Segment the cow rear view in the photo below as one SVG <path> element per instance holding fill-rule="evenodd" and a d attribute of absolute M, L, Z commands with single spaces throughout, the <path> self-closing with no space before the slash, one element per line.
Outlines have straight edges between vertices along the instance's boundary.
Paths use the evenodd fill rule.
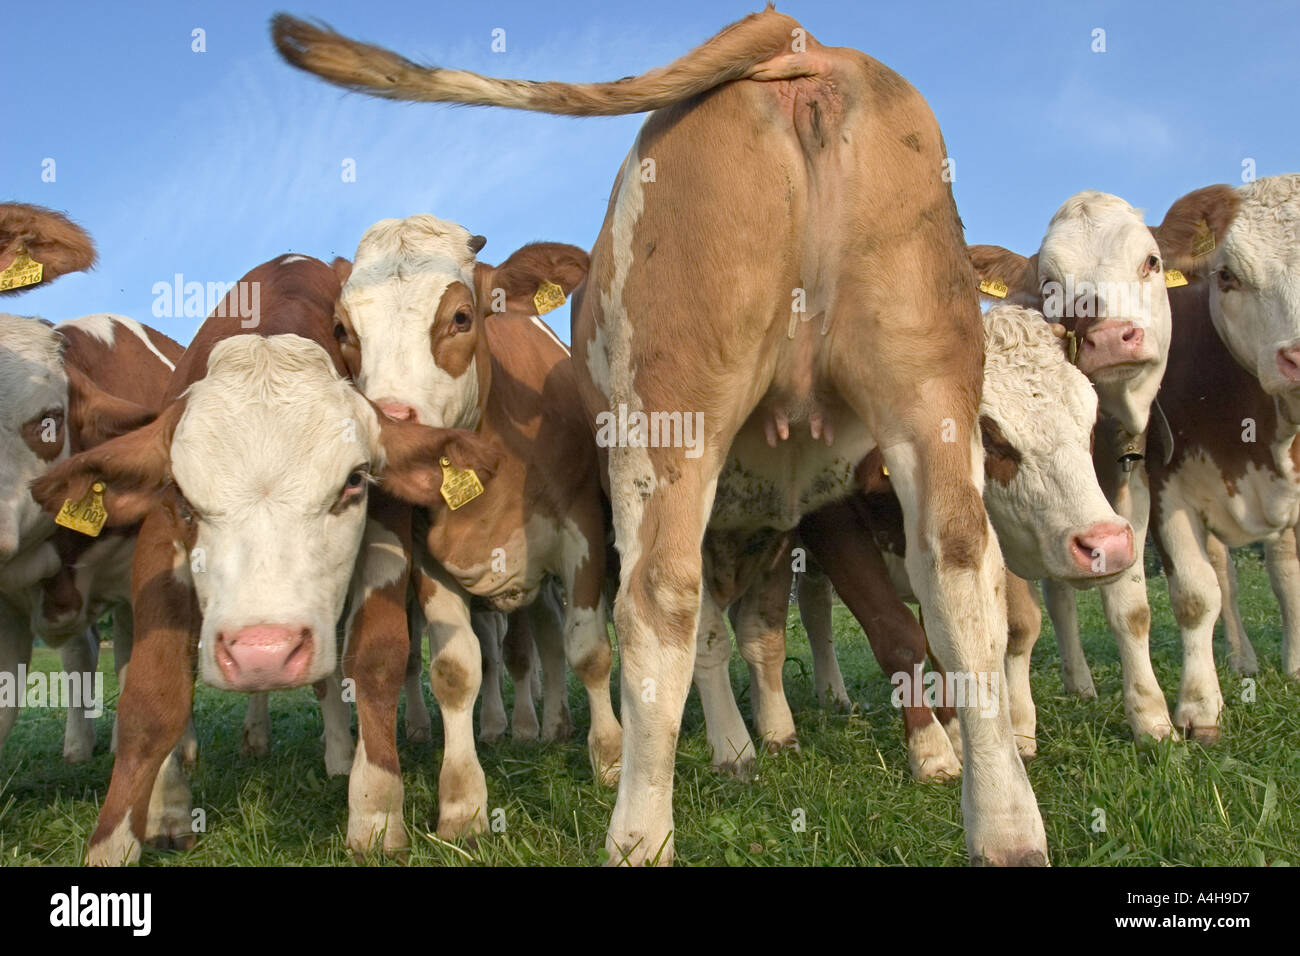
<path fill-rule="evenodd" d="M 392 54 L 282 16 L 274 21 L 275 42 L 290 61 L 343 86 L 393 98 L 495 105 L 571 115 L 610 115 L 653 110 L 622 166 L 592 258 L 588 286 L 574 297 L 573 355 L 588 413 L 601 425 L 619 422 L 605 448 L 621 579 L 614 615 L 622 653 L 623 771 L 606 844 L 612 863 L 670 862 L 673 855 L 672 785 L 675 744 L 694 662 L 703 580 L 716 596 L 760 570 L 752 559 L 807 512 L 850 493 L 856 464 L 879 447 L 904 509 L 909 574 L 927 618 L 932 646 L 954 671 L 1000 673 L 1006 637 L 1002 560 L 982 503 L 983 453 L 976 417 L 982 386 L 982 330 L 974 280 L 949 184 L 944 144 L 929 107 L 905 80 L 857 50 L 823 47 L 794 20 L 769 10 L 738 22 L 675 63 L 635 78 L 602 84 L 526 83 L 416 66 Z M 967 752 L 963 799 L 968 849 L 975 863 L 1046 863 L 1046 840 L 1032 790 L 1013 743 L 1007 706 L 988 717 L 969 707 L 959 713 Z M 685 422 L 699 423 L 687 442 Z"/>

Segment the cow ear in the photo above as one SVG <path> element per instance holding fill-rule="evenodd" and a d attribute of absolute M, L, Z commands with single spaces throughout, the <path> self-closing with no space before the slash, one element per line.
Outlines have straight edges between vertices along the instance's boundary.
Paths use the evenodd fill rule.
<path fill-rule="evenodd" d="M 157 416 L 156 411 L 112 395 L 99 388 L 84 372 L 68 364 L 65 368 L 69 384 L 69 405 L 68 418 L 70 427 L 71 449 L 74 454 L 97 446 L 111 439 L 124 435 L 152 422 Z"/>
<path fill-rule="evenodd" d="M 351 261 L 341 256 L 335 258 L 331 264 L 331 268 L 338 279 L 340 286 L 347 282 L 353 269 L 353 265 Z"/>
<path fill-rule="evenodd" d="M 8 269 L 23 251 L 42 267 L 41 285 L 63 275 L 88 269 L 94 264 L 96 256 L 93 241 L 83 229 L 61 214 L 39 206 L 17 203 L 2 203 L 0 207 L 0 271 Z M 29 284 L 5 291 L 13 293 L 33 286 Z"/>
<path fill-rule="evenodd" d="M 1158 244 L 1167 269 L 1176 269 L 1185 273 L 1198 273 L 1208 266 L 1213 250 L 1222 240 L 1237 213 L 1241 200 L 1238 191 L 1232 186 L 1220 184 L 1196 190 L 1174 201 L 1161 224 L 1152 230 Z"/>
<path fill-rule="evenodd" d="M 178 400 L 150 423 L 62 461 L 33 483 L 31 489 L 34 498 L 51 515 L 56 515 L 66 501 L 76 502 L 84 499 L 96 481 L 104 484 L 103 494 L 108 526 L 125 526 L 137 523 L 156 507 L 171 479 L 170 466 L 171 439 L 184 404 Z"/>
<path fill-rule="evenodd" d="M 1037 308 L 1041 300 L 1037 269 L 1037 254 L 1027 257 L 995 245 L 973 245 L 968 247 L 977 280 L 981 285 L 980 293 L 984 300 Z"/>
<path fill-rule="evenodd" d="M 541 314 L 558 306 L 585 280 L 589 267 L 589 256 L 585 251 L 575 246 L 560 243 L 540 242 L 524 246 L 495 268 L 479 263 L 475 271 L 476 296 L 481 314 L 485 316 L 501 310 L 502 300 L 509 310 Z M 554 286 L 560 290 L 557 296 Z"/>
<path fill-rule="evenodd" d="M 378 476 L 383 489 L 398 499 L 431 509 L 445 506 L 441 491 L 445 471 L 473 471 L 482 485 L 486 486 L 499 469 L 500 453 L 491 442 L 467 430 L 434 428 L 405 421 L 395 421 L 378 414 L 380 437 L 384 459 Z M 449 462 L 447 466 L 441 465 L 444 458 Z"/>

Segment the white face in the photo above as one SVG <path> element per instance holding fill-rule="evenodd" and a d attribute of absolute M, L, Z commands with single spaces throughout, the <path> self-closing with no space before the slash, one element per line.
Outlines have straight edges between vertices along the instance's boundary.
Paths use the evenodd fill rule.
<path fill-rule="evenodd" d="M 1013 306 L 998 306 L 985 313 L 986 349 L 984 391 L 980 410 L 982 423 L 993 422 L 997 439 L 986 447 L 984 499 L 1009 568 L 1022 577 L 1033 579 L 1048 576 L 1077 583 L 1103 583 L 1130 566 L 1134 558 L 1132 529 L 1108 504 L 1095 478 L 1090 449 L 1098 399 L 1086 377 L 1067 362 L 1060 342 L 1038 312 Z"/>
<path fill-rule="evenodd" d="M 363 533 L 370 470 L 382 463 L 376 413 L 347 381 L 338 376 L 321 346 L 295 335 L 240 335 L 221 342 L 212 350 L 207 376 L 192 386 L 171 443 L 171 472 L 190 509 L 194 541 L 181 572 L 193 581 L 202 615 L 200 663 L 203 680 L 219 688 L 249 691 L 295 686 L 317 681 L 333 671 L 337 658 L 335 632 Z"/>
<path fill-rule="evenodd" d="M 343 287 L 339 306 L 350 322 L 362 351 L 357 386 L 383 410 L 404 406 L 413 410 L 419 423 L 436 427 L 474 429 L 478 423 L 479 386 L 472 339 L 478 334 L 473 301 L 475 258 L 470 246 L 471 234 L 461 226 L 425 214 L 402 219 L 381 220 L 366 232 L 358 247 L 351 275 Z M 456 327 L 468 317 L 468 322 L 458 342 Z"/>
<path fill-rule="evenodd" d="M 1210 285 L 1211 314 L 1218 333 L 1238 361 L 1258 378 L 1266 393 L 1281 397 L 1289 408 L 1300 410 L 1300 173 L 1262 179 L 1237 189 L 1242 202 L 1223 239 L 1212 253 Z M 1300 421 L 1300 416 L 1289 414 L 1289 418 Z"/>
<path fill-rule="evenodd" d="M 31 575 L 19 569 L 54 529 L 53 521 L 43 513 L 28 490 L 30 483 L 67 455 L 66 414 L 69 388 L 60 357 L 60 336 L 50 327 L 32 318 L 0 314 L 0 584 L 11 586 L 15 576 L 29 579 Z"/>
<path fill-rule="evenodd" d="M 1038 254 L 1039 282 L 1044 291 L 1043 310 L 1049 321 L 1084 330 L 1078 341 L 1078 366 L 1095 385 L 1103 412 L 1118 419 L 1131 434 L 1143 431 L 1167 363 L 1171 331 L 1171 317 L 1158 244 L 1139 212 L 1117 196 L 1088 190 L 1071 198 L 1054 214 Z"/>

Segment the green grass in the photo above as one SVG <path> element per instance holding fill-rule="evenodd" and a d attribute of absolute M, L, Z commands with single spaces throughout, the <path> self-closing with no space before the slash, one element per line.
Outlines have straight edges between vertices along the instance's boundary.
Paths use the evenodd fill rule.
<path fill-rule="evenodd" d="M 1215 643 L 1226 704 L 1219 747 L 1169 743 L 1145 752 L 1134 746 L 1124 717 L 1118 656 L 1094 591 L 1081 595 L 1080 621 L 1099 696 L 1086 703 L 1063 694 L 1053 636 L 1047 623 L 1033 659 L 1041 754 L 1028 770 L 1043 813 L 1054 865 L 1275 865 L 1300 863 L 1300 686 L 1278 672 L 1279 615 L 1258 557 L 1248 550 L 1237 555 L 1243 616 L 1262 662 L 1254 702 L 1243 702 L 1241 681 L 1227 670 L 1222 642 Z M 679 750 L 675 798 L 678 862 L 714 865 L 964 865 L 959 786 L 917 785 L 909 777 L 900 716 L 889 704 L 890 690 L 852 616 L 838 605 L 834 614 L 842 668 L 860 713 L 850 717 L 822 711 L 813 694 L 808 649 L 795 612 L 791 616 L 786 682 L 803 752 L 759 757 L 757 779 L 746 785 L 711 772 L 700 707 L 694 693 L 687 707 Z M 198 689 L 199 765 L 193 779 L 194 805 L 205 810 L 207 829 L 192 852 L 146 854 L 146 863 L 169 865 L 336 865 L 354 862 L 344 846 L 347 785 L 324 776 L 319 712 L 309 689 L 272 696 L 272 756 L 253 760 L 237 754 L 245 698 Z M 505 830 L 455 848 L 430 837 L 435 824 L 440 725 L 433 746 L 400 743 L 412 864 L 583 865 L 599 862 L 614 794 L 594 784 L 585 751 L 586 707 L 578 685 L 571 681 L 570 700 L 580 734 L 564 745 L 514 744 L 480 747 L 492 809 Z M 9 864 L 79 864 L 112 768 L 107 752 L 116 688 L 105 653 L 109 709 L 98 723 L 97 755 L 90 764 L 71 768 L 61 761 L 62 712 L 24 711 L 0 761 L 0 863 Z M 1162 577 L 1152 578 L 1152 651 L 1157 675 L 1171 702 L 1178 686 L 1182 650 Z M 748 672 L 736 658 L 732 676 L 743 710 L 748 712 Z M 57 668 L 57 655 L 41 648 L 35 666 Z M 794 832 L 790 822 L 802 809 L 807 830 Z M 1098 808 L 1105 813 L 1105 832 L 1093 832 Z"/>

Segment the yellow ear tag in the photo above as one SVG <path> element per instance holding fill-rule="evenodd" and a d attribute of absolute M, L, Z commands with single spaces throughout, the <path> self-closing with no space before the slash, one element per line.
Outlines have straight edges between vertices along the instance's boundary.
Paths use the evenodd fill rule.
<path fill-rule="evenodd" d="M 533 301 L 538 316 L 546 314 L 564 304 L 566 297 L 561 286 L 544 279 L 536 290 Z"/>
<path fill-rule="evenodd" d="M 1072 364 L 1077 364 L 1079 346 L 1078 337 L 1074 331 L 1067 330 L 1065 334 L 1068 344 L 1068 361 Z"/>
<path fill-rule="evenodd" d="M 0 273 L 0 291 L 6 291 L 36 284 L 42 280 L 43 274 L 43 265 L 31 258 L 24 247 L 19 250 L 14 260 L 9 267 Z"/>
<path fill-rule="evenodd" d="M 106 523 L 107 515 L 103 499 L 105 485 L 101 482 L 96 481 L 79 501 L 66 500 L 55 518 L 55 523 L 92 537 L 98 537 Z"/>
<path fill-rule="evenodd" d="M 441 493 L 450 510 L 456 510 L 484 493 L 484 487 L 474 471 L 470 469 L 459 469 L 452 465 L 449 457 L 443 456 L 439 459 L 443 470 Z"/>
<path fill-rule="evenodd" d="M 1007 296 L 1009 289 L 1006 283 L 1000 280 L 990 280 L 986 279 L 979 283 L 979 292 L 998 298 L 1004 298 Z"/>
<path fill-rule="evenodd" d="M 883 477 L 889 477 L 890 473 L 888 467 L 882 464 L 881 468 Z"/>
<path fill-rule="evenodd" d="M 1215 237 L 1206 220 L 1202 219 L 1197 223 L 1193 246 L 1193 256 L 1200 257 L 1213 251 L 1216 245 Z"/>
<path fill-rule="evenodd" d="M 1178 270 L 1172 269 L 1167 269 L 1164 274 L 1166 288 L 1172 288 L 1186 286 L 1188 282 L 1184 275 Z"/>

